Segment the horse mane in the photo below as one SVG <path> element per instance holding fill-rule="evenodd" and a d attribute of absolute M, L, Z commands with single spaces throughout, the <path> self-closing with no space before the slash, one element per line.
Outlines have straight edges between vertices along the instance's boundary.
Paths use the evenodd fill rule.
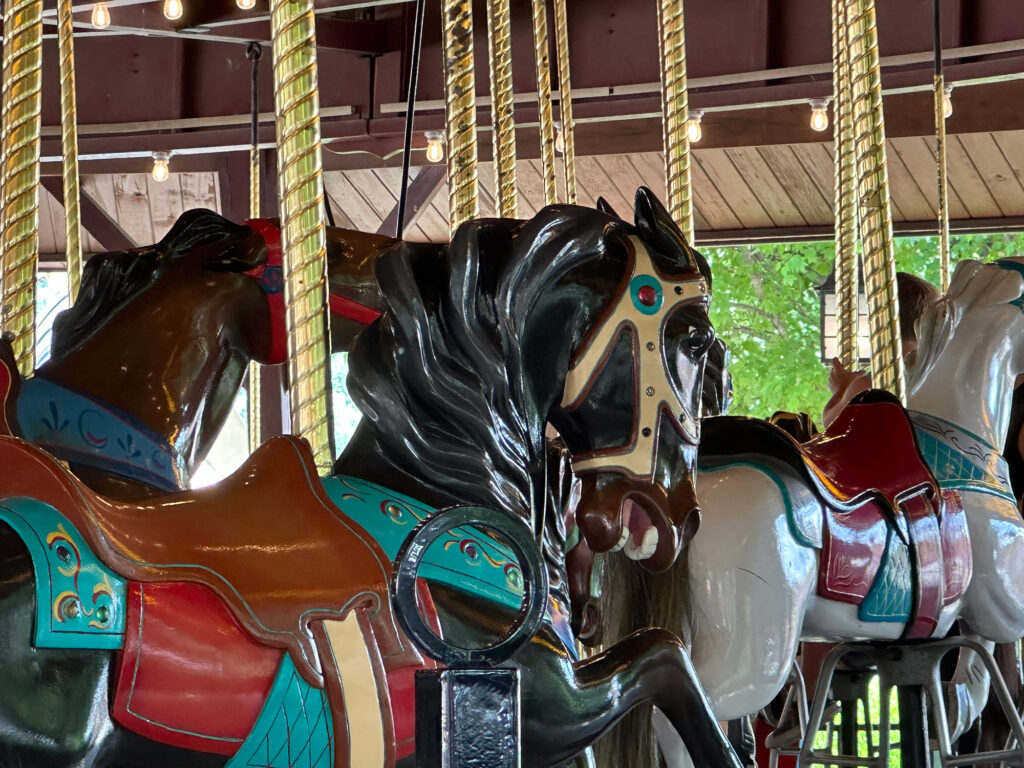
<path fill-rule="evenodd" d="M 495 506 L 531 519 L 535 474 L 543 470 L 545 414 L 525 374 L 528 353 L 523 344 L 526 322 L 537 299 L 571 269 L 607 252 L 611 239 L 637 232 L 632 226 L 594 209 L 563 205 L 547 207 L 531 220 L 478 219 L 459 227 L 449 247 L 401 243 L 380 256 L 375 269 L 387 311 L 361 335 L 350 356 L 349 394 L 366 416 L 376 423 L 381 448 L 395 465 L 421 479 L 427 486 L 461 502 Z"/>
<path fill-rule="evenodd" d="M 154 245 L 115 254 L 101 254 L 93 257 L 86 263 L 79 295 L 73 305 L 56 316 L 53 323 L 51 358 L 58 359 L 75 348 L 100 328 L 105 321 L 157 279 L 166 260 L 178 258 L 194 249 L 238 235 L 245 227 L 231 222 L 213 211 L 196 208 L 184 213 L 160 242 Z"/>

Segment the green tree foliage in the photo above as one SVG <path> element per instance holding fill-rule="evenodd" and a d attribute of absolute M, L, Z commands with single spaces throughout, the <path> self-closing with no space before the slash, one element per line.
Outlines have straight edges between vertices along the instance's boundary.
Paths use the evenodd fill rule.
<path fill-rule="evenodd" d="M 831 241 L 703 249 L 711 264 L 714 275 L 714 294 L 711 317 L 718 334 L 733 349 L 731 369 L 736 400 L 730 413 L 764 418 L 777 410 L 807 412 L 818 420 L 828 396 L 827 369 L 820 361 L 820 319 L 819 298 L 815 289 L 828 275 L 834 263 L 834 248 Z M 989 260 L 1024 254 L 1024 235 L 998 234 L 953 237 L 951 245 L 953 263 L 969 258 Z M 918 275 L 938 284 L 937 237 L 911 237 L 896 239 L 896 269 Z"/>

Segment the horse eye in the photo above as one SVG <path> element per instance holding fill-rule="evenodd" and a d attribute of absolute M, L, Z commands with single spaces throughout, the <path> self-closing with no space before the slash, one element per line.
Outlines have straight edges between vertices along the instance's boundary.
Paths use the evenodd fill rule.
<path fill-rule="evenodd" d="M 709 349 L 714 340 L 715 336 L 713 330 L 706 328 L 696 328 L 689 334 L 689 343 L 691 351 L 696 357 L 705 354 Z"/>

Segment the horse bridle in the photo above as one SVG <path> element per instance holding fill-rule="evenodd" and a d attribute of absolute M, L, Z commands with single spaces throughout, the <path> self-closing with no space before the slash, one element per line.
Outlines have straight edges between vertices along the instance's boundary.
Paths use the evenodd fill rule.
<path fill-rule="evenodd" d="M 266 296 L 270 315 L 271 335 L 269 365 L 284 363 L 288 358 L 285 296 L 284 292 L 283 255 L 280 229 L 269 221 L 262 219 L 246 220 L 245 225 L 261 236 L 266 245 L 267 258 L 265 263 L 242 273 L 248 277 L 255 279 Z"/>
<path fill-rule="evenodd" d="M 708 300 L 710 296 L 707 280 L 699 274 L 676 280 L 665 277 L 654 265 L 647 249 L 637 236 L 629 236 L 629 269 L 611 304 L 568 371 L 561 406 L 570 411 L 581 404 L 595 381 L 606 368 L 613 348 L 623 328 L 630 328 L 632 337 L 635 391 L 633 432 L 630 444 L 621 447 L 577 454 L 573 460 L 573 471 L 581 472 L 607 469 L 622 472 L 643 480 L 653 477 L 662 414 L 689 442 L 696 444 L 699 439 L 699 422 L 688 404 L 683 403 L 671 381 L 663 341 L 665 322 L 680 304 Z"/>

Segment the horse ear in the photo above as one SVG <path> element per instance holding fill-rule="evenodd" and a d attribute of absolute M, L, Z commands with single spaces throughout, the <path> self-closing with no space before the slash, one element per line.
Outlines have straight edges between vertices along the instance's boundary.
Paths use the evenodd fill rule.
<path fill-rule="evenodd" d="M 637 190 L 635 198 L 635 210 L 634 214 L 636 227 L 647 237 L 654 241 L 662 240 L 667 232 L 677 233 L 682 237 L 671 216 L 660 201 L 649 188 L 642 186 Z"/>
<path fill-rule="evenodd" d="M 603 213 L 618 219 L 622 219 L 619 215 L 604 197 L 598 197 L 596 204 L 596 208 Z"/>

